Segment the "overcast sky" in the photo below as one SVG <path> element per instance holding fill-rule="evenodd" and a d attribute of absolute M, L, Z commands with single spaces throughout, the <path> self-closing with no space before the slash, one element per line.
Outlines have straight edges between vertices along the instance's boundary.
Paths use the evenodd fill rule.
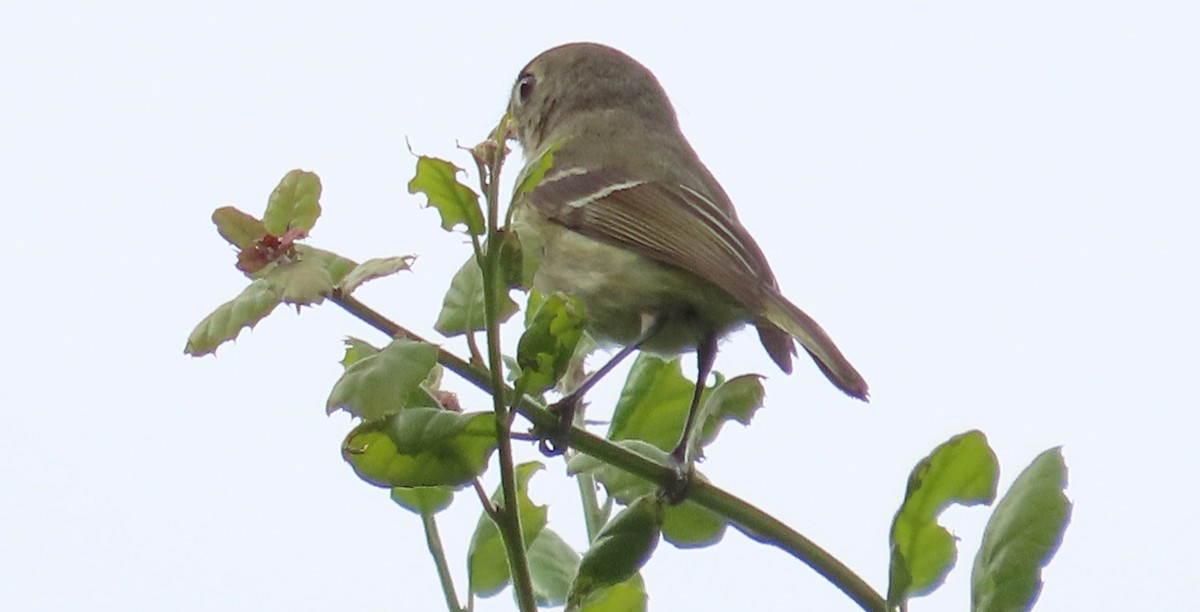
<path fill-rule="evenodd" d="M 827 548 L 882 592 L 886 587 L 888 529 L 912 465 L 943 439 L 976 427 L 986 432 L 1001 461 L 1001 491 L 1038 452 L 1063 444 L 1076 508 L 1063 547 L 1046 571 L 1041 610 L 1180 609 L 1200 568 L 1198 508 L 1197 313 L 1200 14 L 1186 2 L 856 3 L 659 5 L 642 1 L 598 6 L 430 3 L 376 10 L 352 2 L 317 10 L 288 4 L 4 3 L 0 8 L 0 170 L 5 198 L 0 255 L 11 273 L 0 319 L 5 424 L 0 429 L 0 608 L 11 610 L 444 610 L 418 519 L 354 476 L 338 453 L 351 419 L 323 414 L 346 334 L 382 344 L 386 339 L 331 305 L 296 314 L 281 310 L 213 358 L 191 359 L 181 352 L 191 327 L 246 284 L 208 215 L 223 204 L 260 214 L 274 184 L 292 167 L 320 173 L 325 211 L 310 242 L 356 259 L 416 253 L 415 271 L 366 286 L 359 297 L 429 337 L 449 275 L 469 253 L 460 235 L 447 234 L 405 189 L 415 162 L 405 147 L 470 164 L 455 144 L 474 145 L 501 116 L 518 69 L 543 49 L 585 39 L 617 46 L 655 71 L 677 107 L 685 133 L 733 199 L 772 263 L 787 295 L 821 322 L 872 384 L 869 406 L 845 398 L 804 362 L 791 377 L 777 372 L 751 332 L 723 343 L 718 370 L 766 373 L 767 403 L 750 428 L 727 427 L 702 468 L 714 482 L 761 506 Z M 731 531 L 718 547 L 680 552 L 665 544 L 644 571 L 654 610 L 856 609 L 839 591 L 789 556 Z M 960 566 L 943 590 L 912 603 L 912 610 L 965 610 L 969 569 L 988 510 L 951 509 L 944 521 L 960 538 Z M 574 486 L 552 460 L 535 480 L 534 498 L 551 504 L 551 525 L 579 548 L 585 546 Z M 440 522 L 461 592 L 465 550 L 480 507 L 463 494 Z M 600 415 L 612 404 L 620 379 L 591 396 Z M 488 409 L 482 397 L 453 382 L 469 409 Z M 482 610 L 511 610 L 508 593 L 480 604 Z"/>

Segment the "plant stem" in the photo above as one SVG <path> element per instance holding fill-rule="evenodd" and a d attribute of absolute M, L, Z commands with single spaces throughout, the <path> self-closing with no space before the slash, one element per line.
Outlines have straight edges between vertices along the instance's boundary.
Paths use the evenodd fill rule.
<path fill-rule="evenodd" d="M 463 609 L 457 598 L 444 550 L 437 527 L 434 514 L 422 512 L 421 515 L 428 548 L 433 557 L 448 609 L 452 612 L 461 612 Z"/>
<path fill-rule="evenodd" d="M 808 565 L 853 599 L 864 610 L 871 612 L 887 612 L 886 600 L 855 573 L 823 549 L 777 519 L 745 501 L 711 484 L 694 480 L 687 498 L 729 519 L 737 529 L 753 539 L 776 546 Z M 663 483 L 675 477 L 671 469 L 589 433 L 574 426 L 568 435 L 570 447 L 653 483 Z M 406 338 L 431 344 L 353 298 L 335 293 L 330 299 L 351 314 L 392 338 Z M 477 367 L 439 347 L 438 362 L 485 392 L 511 396 L 512 390 L 503 386 L 498 393 L 493 391 L 492 380 L 485 369 Z M 557 417 L 524 396 L 513 402 L 520 414 L 538 426 L 549 429 L 557 424 Z"/>
<path fill-rule="evenodd" d="M 536 612 L 536 603 L 521 524 L 511 436 L 511 422 L 503 378 L 503 367 L 499 325 L 499 311 L 500 293 L 506 289 L 500 270 L 501 242 L 498 225 L 499 194 L 498 178 L 504 155 L 504 141 L 499 139 L 487 164 L 480 163 L 482 182 L 486 175 L 487 247 L 482 259 L 476 258 L 482 268 L 488 363 L 496 423 L 497 450 L 504 506 L 499 511 L 497 525 L 504 543 L 516 599 L 522 612 Z"/>
<path fill-rule="evenodd" d="M 578 473 L 576 479 L 580 494 L 586 529 L 589 543 L 594 541 L 599 529 L 605 524 L 605 518 L 601 510 L 596 493 L 596 486 L 594 477 L 590 474 L 584 473 Z"/>

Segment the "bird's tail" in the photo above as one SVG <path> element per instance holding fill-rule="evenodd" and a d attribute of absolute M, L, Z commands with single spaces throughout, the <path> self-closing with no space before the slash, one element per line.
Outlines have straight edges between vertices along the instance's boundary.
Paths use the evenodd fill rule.
<path fill-rule="evenodd" d="M 851 397 L 866 401 L 868 397 L 868 386 L 865 380 L 843 355 L 828 335 L 817 322 L 777 292 L 771 291 L 762 317 L 766 319 L 758 324 L 760 338 L 768 352 L 784 371 L 790 372 L 791 362 L 790 355 L 795 352 L 789 337 L 795 338 L 813 359 L 821 370 L 834 385 Z"/>

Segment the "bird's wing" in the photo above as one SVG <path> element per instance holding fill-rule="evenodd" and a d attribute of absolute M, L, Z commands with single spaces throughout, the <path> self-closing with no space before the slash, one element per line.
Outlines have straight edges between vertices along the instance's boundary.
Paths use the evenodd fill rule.
<path fill-rule="evenodd" d="M 680 184 L 644 180 L 618 170 L 575 170 L 550 172 L 537 187 L 525 196 L 525 202 L 545 218 L 586 236 L 636 252 L 653 260 L 687 270 L 723 289 L 753 312 L 760 312 L 766 304 L 765 291 L 774 286 L 774 279 L 761 251 L 740 223 L 723 208 L 700 192 Z"/>
<path fill-rule="evenodd" d="M 760 247 L 725 207 L 700 192 L 681 184 L 648 180 L 615 169 L 572 169 L 550 171 L 535 188 L 524 196 L 524 202 L 546 218 L 580 234 L 642 254 L 653 260 L 687 270 L 723 289 L 753 312 L 763 346 L 784 371 L 791 371 L 792 337 L 798 340 L 830 380 L 845 393 L 862 400 L 867 398 L 867 384 L 818 324 L 781 294 Z"/>

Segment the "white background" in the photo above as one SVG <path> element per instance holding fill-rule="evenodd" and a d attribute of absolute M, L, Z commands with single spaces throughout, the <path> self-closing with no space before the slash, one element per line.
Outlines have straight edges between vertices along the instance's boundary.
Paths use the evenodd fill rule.
<path fill-rule="evenodd" d="M 296 314 L 281 310 L 213 358 L 185 358 L 181 349 L 194 324 L 246 283 L 208 219 L 213 208 L 230 203 L 258 215 L 279 177 L 296 166 L 321 174 L 325 212 L 310 241 L 354 258 L 417 253 L 416 270 L 363 288 L 359 297 L 429 336 L 448 277 L 468 252 L 405 188 L 415 163 L 405 146 L 470 164 L 454 146 L 475 144 L 500 117 L 517 71 L 538 52 L 565 41 L 594 40 L 622 48 L 655 71 L 676 104 L 684 130 L 735 201 L 791 298 L 821 321 L 873 385 L 871 405 L 847 400 L 802 361 L 793 377 L 780 376 L 750 333 L 723 344 L 719 370 L 767 374 L 768 404 L 750 428 L 728 427 L 702 467 L 713 481 L 760 505 L 827 548 L 881 590 L 886 589 L 887 531 L 910 467 L 940 441 L 971 428 L 984 429 L 1001 460 L 1003 489 L 1039 451 L 1063 444 L 1076 509 L 1062 549 L 1048 568 L 1040 610 L 1181 610 L 1198 572 L 1197 403 L 1192 392 L 1197 369 L 1198 15 L 1190 3 L 1016 2 L 990 8 L 956 2 L 660 5 L 644 2 L 595 5 L 423 3 L 377 10 L 355 2 L 322 9 L 290 4 L 4 3 L 0 8 L 0 163 L 4 200 L 0 255 L 7 271 L 0 361 L 4 421 L 0 428 L 0 607 L 9 610 L 444 610 L 418 520 L 354 476 L 337 452 L 351 419 L 322 412 L 346 335 L 385 340 L 332 305 Z M 791 557 L 732 532 L 716 547 L 685 552 L 664 545 L 644 571 L 654 610 L 855 609 L 842 594 Z M 967 573 L 987 510 L 953 508 L 943 519 L 962 540 L 960 566 L 936 595 L 913 601 L 912 610 L 963 610 L 968 603 Z M 574 488 L 554 461 L 535 479 L 535 500 L 551 503 L 551 525 L 583 547 Z M 465 546 L 480 509 L 463 494 L 440 522 L 462 591 Z M 611 403 L 619 376 L 592 398 L 599 411 Z M 487 611 L 512 609 L 506 593 L 478 606 Z M 468 408 L 487 409 L 479 394 L 463 393 Z"/>

